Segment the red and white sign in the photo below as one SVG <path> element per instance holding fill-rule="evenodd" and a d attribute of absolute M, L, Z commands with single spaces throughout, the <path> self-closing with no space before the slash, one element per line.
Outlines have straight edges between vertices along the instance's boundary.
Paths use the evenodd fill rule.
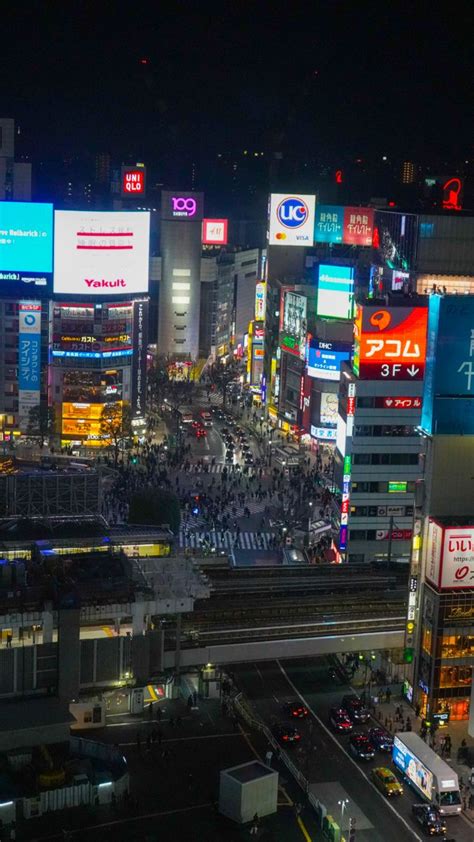
<path fill-rule="evenodd" d="M 209 245 L 226 245 L 228 241 L 228 219 L 203 219 L 202 224 L 202 244 Z"/>
<path fill-rule="evenodd" d="M 146 172 L 145 167 L 122 167 L 121 178 L 121 191 L 123 196 L 143 196 L 145 193 L 145 184 Z"/>
<path fill-rule="evenodd" d="M 54 264 L 54 292 L 69 295 L 107 296 L 147 293 L 149 281 L 149 240 L 150 212 L 92 211 L 55 211 Z"/>
<path fill-rule="evenodd" d="M 390 397 L 384 397 L 376 398 L 375 406 L 378 408 L 391 409 L 421 409 L 422 405 L 422 397 L 394 396 Z"/>
<path fill-rule="evenodd" d="M 410 540 L 412 537 L 412 529 L 404 529 L 402 530 L 392 530 L 392 540 Z M 376 540 L 388 540 L 389 534 L 389 530 L 376 530 Z"/>
<path fill-rule="evenodd" d="M 381 308 L 365 305 L 359 307 L 354 324 L 355 346 L 353 368 L 361 379 L 386 380 L 406 380 L 410 381 L 423 379 L 426 355 L 428 307 L 401 307 Z"/>
<path fill-rule="evenodd" d="M 374 223 L 374 211 L 372 208 L 350 207 L 344 207 L 343 240 L 344 244 L 349 244 L 363 246 L 372 246 L 373 231 Z"/>
<path fill-rule="evenodd" d="M 474 589 L 474 527 L 445 527 L 431 520 L 428 528 L 427 555 L 427 579 L 440 589 Z"/>

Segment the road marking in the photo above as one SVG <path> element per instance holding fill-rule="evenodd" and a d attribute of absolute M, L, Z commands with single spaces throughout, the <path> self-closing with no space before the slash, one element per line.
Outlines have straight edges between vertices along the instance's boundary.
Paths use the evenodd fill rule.
<path fill-rule="evenodd" d="M 304 837 L 306 841 L 307 842 L 312 842 L 312 840 L 307 830 L 303 821 L 300 816 L 298 816 L 297 821 L 297 822 Z"/>
<path fill-rule="evenodd" d="M 256 670 L 261 680 L 263 684 L 264 682 L 264 680 L 261 672 L 255 663 L 254 665 Z"/>
<path fill-rule="evenodd" d="M 315 712 L 297 688 L 288 675 L 277 658 L 276 662 L 280 670 L 291 687 L 311 713 L 314 718 L 327 734 L 346 756 L 357 770 L 362 777 L 367 781 L 383 802 L 405 826 L 413 838 L 417 839 L 419 842 L 423 842 L 419 835 L 413 830 L 403 816 L 398 813 L 394 807 L 375 786 L 369 778 L 346 750 L 338 741 L 335 736 L 327 727 Z"/>
<path fill-rule="evenodd" d="M 153 701 L 158 701 L 158 697 L 154 688 L 150 683 L 148 686 L 147 684 L 147 689 Z"/>
<path fill-rule="evenodd" d="M 274 700 L 278 703 L 276 704 L 280 704 L 279 700 L 273 693 L 273 696 Z"/>
<path fill-rule="evenodd" d="M 83 826 L 80 830 L 83 832 L 89 830 L 103 828 L 120 825 L 132 822 L 136 822 L 148 819 L 184 813 L 196 810 L 209 808 L 214 806 L 212 802 L 205 802 L 205 803 L 164 811 L 144 814 L 111 821 L 93 825 Z M 43 839 L 64 839 L 63 830 L 59 833 L 44 837 L 40 837 Z M 72 828 L 71 831 L 74 835 L 79 829 Z"/>

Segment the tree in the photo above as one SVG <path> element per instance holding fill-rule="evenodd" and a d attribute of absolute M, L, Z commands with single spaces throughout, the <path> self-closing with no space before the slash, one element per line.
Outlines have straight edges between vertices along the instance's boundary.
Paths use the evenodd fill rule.
<path fill-rule="evenodd" d="M 241 373 L 239 365 L 236 361 L 232 360 L 225 364 L 220 359 L 211 366 L 209 373 L 210 379 L 216 389 L 223 395 L 223 407 L 226 408 L 227 393 L 229 384 L 237 379 Z"/>
<path fill-rule="evenodd" d="M 130 502 L 129 513 L 129 523 L 136 524 L 144 524 L 158 526 L 168 524 L 171 530 L 176 534 L 179 532 L 181 516 L 179 501 L 176 495 L 172 492 L 160 488 L 150 487 L 132 495 Z"/>
<path fill-rule="evenodd" d="M 112 403 L 105 404 L 101 414 L 100 425 L 100 432 L 103 438 L 107 440 L 109 445 L 113 448 L 114 456 L 114 465 L 117 465 L 120 448 L 127 440 L 130 441 L 133 435 L 131 410 L 128 404 Z"/>
<path fill-rule="evenodd" d="M 49 407 L 43 402 L 32 407 L 29 411 L 28 418 L 27 435 L 38 439 L 41 449 L 44 445 L 45 439 L 55 434 L 55 416 L 54 407 Z"/>

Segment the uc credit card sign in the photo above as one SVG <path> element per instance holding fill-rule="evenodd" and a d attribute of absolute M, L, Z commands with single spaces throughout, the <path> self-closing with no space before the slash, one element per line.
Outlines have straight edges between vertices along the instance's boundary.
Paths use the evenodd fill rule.
<path fill-rule="evenodd" d="M 314 239 L 315 209 L 316 199 L 314 195 L 300 194 L 271 194 L 269 208 L 269 244 L 284 246 L 312 246 Z"/>

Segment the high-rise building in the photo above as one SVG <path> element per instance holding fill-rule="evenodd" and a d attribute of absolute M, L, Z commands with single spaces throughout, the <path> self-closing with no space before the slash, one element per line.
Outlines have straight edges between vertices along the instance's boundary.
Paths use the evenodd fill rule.
<path fill-rule="evenodd" d="M 335 461 L 335 481 L 342 493 L 339 548 L 341 553 L 351 562 L 409 560 L 413 525 L 413 510 L 416 485 L 423 473 L 418 430 L 421 414 L 423 378 L 426 355 L 427 306 L 415 306 L 413 299 L 402 299 L 399 306 L 359 306 L 355 322 L 355 343 L 352 367 L 343 362 L 340 386 Z"/>
<path fill-rule="evenodd" d="M 0 200 L 31 201 L 31 163 L 27 161 L 15 161 L 15 127 L 14 120 L 10 118 L 0 118 Z"/>
<path fill-rule="evenodd" d="M 410 161 L 404 161 L 402 167 L 402 184 L 412 184 L 415 179 L 415 166 L 414 162 Z"/>
<path fill-rule="evenodd" d="M 159 294 L 159 305 L 158 352 L 180 360 L 197 361 L 199 354 L 200 290 L 201 251 L 201 227 L 203 212 L 203 193 L 171 191 L 162 191 L 161 225 L 161 253 L 162 261 Z"/>

